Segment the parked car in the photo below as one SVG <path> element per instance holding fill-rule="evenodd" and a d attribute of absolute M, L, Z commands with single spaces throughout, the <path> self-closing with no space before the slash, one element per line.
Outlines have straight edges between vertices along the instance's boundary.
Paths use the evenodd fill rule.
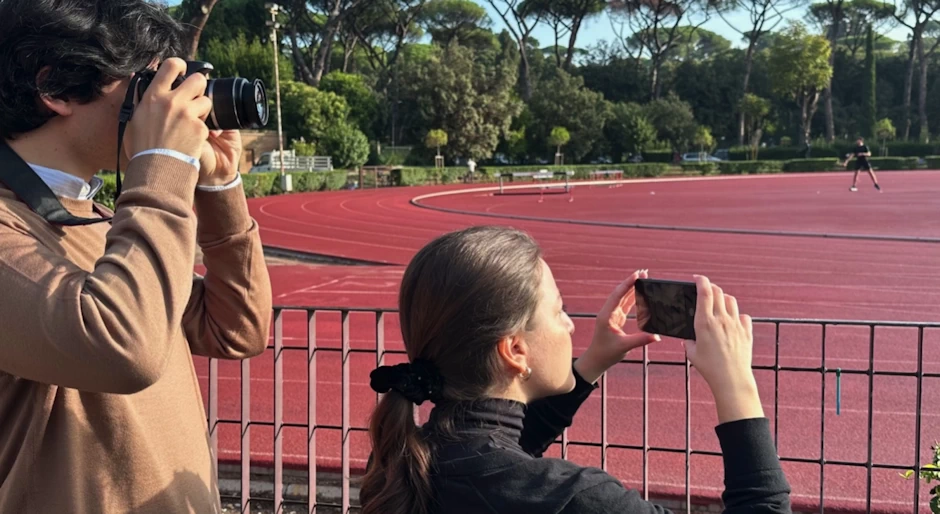
<path fill-rule="evenodd" d="M 721 162 L 722 160 L 716 157 L 712 156 L 702 153 L 686 153 L 681 158 L 682 162 Z"/>

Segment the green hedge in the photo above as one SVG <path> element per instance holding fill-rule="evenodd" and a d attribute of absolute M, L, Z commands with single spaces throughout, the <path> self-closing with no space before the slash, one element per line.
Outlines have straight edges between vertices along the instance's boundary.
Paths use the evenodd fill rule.
<path fill-rule="evenodd" d="M 681 163 L 680 166 L 683 174 L 699 173 L 702 175 L 712 175 L 718 173 L 718 164 L 714 162 L 703 162 L 699 163 Z"/>
<path fill-rule="evenodd" d="M 114 206 L 114 195 L 116 191 L 116 175 L 111 172 L 103 172 L 97 176 L 102 179 L 103 183 L 102 187 L 96 195 L 94 201 L 108 207 L 108 208 L 113 210 Z"/>
<path fill-rule="evenodd" d="M 289 173 L 292 177 L 292 192 L 308 192 L 340 189 L 347 183 L 347 171 L 317 172 L 305 172 Z M 242 174 L 243 185 L 247 197 L 251 198 L 282 194 L 279 172 L 271 172 L 267 173 Z M 103 186 L 96 196 L 95 201 L 113 209 L 114 205 L 114 195 L 116 188 L 116 177 L 114 173 L 102 173 L 98 175 L 103 181 Z"/>
<path fill-rule="evenodd" d="M 757 174 L 778 173 L 783 172 L 783 162 L 779 161 L 725 161 L 717 163 L 720 174 L 725 175 Z"/>
<path fill-rule="evenodd" d="M 842 160 L 831 158 L 820 158 L 818 159 L 801 159 L 786 161 L 784 164 L 784 171 L 789 172 L 813 172 L 842 171 L 846 169 L 854 170 L 854 163 L 849 161 L 848 168 L 842 167 Z M 887 158 L 873 157 L 870 161 L 875 169 L 888 171 L 893 170 L 908 170 L 917 169 L 918 165 L 918 158 L 914 157 L 885 157 Z"/>
<path fill-rule="evenodd" d="M 940 153 L 940 145 L 911 142 L 895 142 L 887 143 L 888 157 L 921 157 Z M 811 159 L 834 158 L 844 159 L 846 155 L 855 149 L 855 141 L 842 141 L 829 145 L 811 147 Z M 804 147 L 798 146 L 760 148 L 757 157 L 761 160 L 781 160 L 785 161 L 802 159 L 805 154 Z M 750 147 L 735 147 L 729 150 L 729 159 L 733 161 L 750 160 Z M 869 141 L 868 145 L 874 157 L 882 154 L 882 144 Z"/>
<path fill-rule="evenodd" d="M 655 177 L 663 175 L 670 169 L 666 163 L 649 163 L 602 165 L 544 166 L 490 166 L 477 168 L 476 182 L 496 181 L 501 173 L 524 172 L 537 172 L 545 169 L 550 172 L 561 171 L 575 171 L 572 179 L 577 180 L 591 179 L 591 171 L 619 170 L 624 172 L 624 177 Z M 406 167 L 392 170 L 392 184 L 399 186 L 408 186 L 455 183 L 460 182 L 468 170 L 464 167 L 454 167 L 441 169 L 429 168 Z"/>
<path fill-rule="evenodd" d="M 343 170 L 324 172 L 301 172 L 289 173 L 292 177 L 292 192 L 306 192 L 330 190 L 339 190 L 347 183 L 347 172 Z M 268 196 L 283 193 L 279 172 L 259 173 L 243 174 L 242 178 L 246 194 L 249 198 Z"/>
<path fill-rule="evenodd" d="M 886 157 L 882 158 L 878 157 L 874 157 L 869 160 L 871 161 L 873 167 L 880 170 L 884 170 L 888 171 L 893 170 L 910 170 L 918 168 L 918 157 Z M 854 169 L 852 161 L 848 165 L 850 169 Z"/>
<path fill-rule="evenodd" d="M 434 184 L 448 184 L 460 182 L 468 171 L 466 167 L 448 167 L 441 169 L 437 168 L 417 167 L 406 167 L 391 170 L 391 179 L 393 184 L 397 186 L 410 186 Z M 479 180 L 481 174 L 485 175 L 487 174 L 479 167 L 476 179 Z"/>
<path fill-rule="evenodd" d="M 927 168 L 931 170 L 940 170 L 940 156 L 928 156 L 926 158 L 927 164 Z"/>
<path fill-rule="evenodd" d="M 674 153 L 672 150 L 651 150 L 642 152 L 644 162 L 661 163 L 673 163 Z"/>
<path fill-rule="evenodd" d="M 784 164 L 784 171 L 792 173 L 807 172 L 821 172 L 843 170 L 840 161 L 834 157 L 830 158 L 802 159 L 787 160 Z"/>

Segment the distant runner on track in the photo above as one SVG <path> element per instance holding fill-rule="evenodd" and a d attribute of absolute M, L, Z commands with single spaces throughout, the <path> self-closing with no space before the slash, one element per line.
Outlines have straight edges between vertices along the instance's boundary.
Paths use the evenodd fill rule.
<path fill-rule="evenodd" d="M 847 155 L 846 161 L 843 163 L 843 167 L 847 166 L 850 160 L 854 157 L 856 161 L 855 171 L 852 185 L 849 190 L 856 193 L 857 189 L 857 184 L 859 173 L 862 169 L 866 169 L 872 179 L 874 186 L 878 191 L 882 191 L 869 160 L 871 153 L 869 149 L 865 144 L 863 137 L 857 138 L 857 145 L 853 152 Z"/>

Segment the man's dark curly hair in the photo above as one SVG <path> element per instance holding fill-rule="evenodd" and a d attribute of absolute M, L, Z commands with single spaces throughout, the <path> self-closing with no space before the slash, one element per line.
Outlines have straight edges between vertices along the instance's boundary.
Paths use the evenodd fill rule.
<path fill-rule="evenodd" d="M 169 14 L 166 7 L 143 0 L 0 0 L 0 137 L 7 138 L 36 129 L 55 115 L 43 106 L 39 100 L 40 94 L 82 103 L 92 101 L 100 95 L 104 87 L 146 68 L 156 59 L 161 59 L 181 55 L 181 26 Z"/>

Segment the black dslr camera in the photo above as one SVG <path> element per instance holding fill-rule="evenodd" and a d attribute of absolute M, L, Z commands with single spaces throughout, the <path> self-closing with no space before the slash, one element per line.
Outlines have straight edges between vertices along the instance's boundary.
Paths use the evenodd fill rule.
<path fill-rule="evenodd" d="M 259 78 L 251 81 L 244 78 L 222 78 L 218 79 L 209 79 L 205 95 L 211 99 L 213 107 L 205 121 L 210 130 L 261 129 L 267 124 L 269 117 L 269 108 L 264 84 Z M 179 77 L 174 83 L 173 88 L 177 87 L 189 76 L 195 73 L 201 73 L 207 76 L 215 69 L 209 62 L 187 61 L 187 69 L 185 77 Z M 137 90 L 138 97 L 141 97 L 157 73 L 151 69 L 138 73 Z"/>

